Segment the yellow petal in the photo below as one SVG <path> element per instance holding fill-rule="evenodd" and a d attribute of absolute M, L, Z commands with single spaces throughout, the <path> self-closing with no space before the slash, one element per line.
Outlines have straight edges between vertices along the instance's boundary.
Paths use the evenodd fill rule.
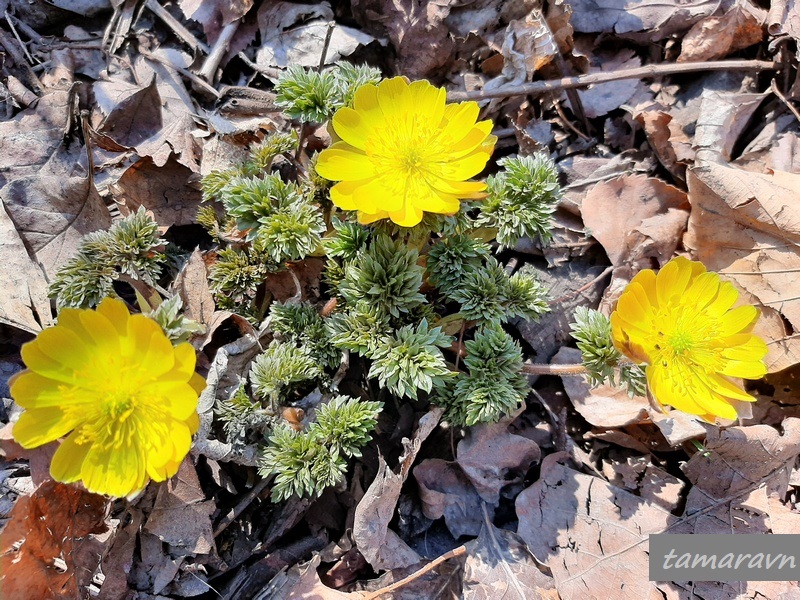
<path fill-rule="evenodd" d="M 701 274 L 692 282 L 682 300 L 685 305 L 695 307 L 699 310 L 705 308 L 717 294 L 719 286 L 719 274 L 711 272 L 706 272 Z"/>
<path fill-rule="evenodd" d="M 344 210 L 357 210 L 359 209 L 353 197 L 355 190 L 371 181 L 369 180 L 363 180 L 359 181 L 349 181 L 337 183 L 330 190 L 330 197 L 332 202 L 338 207 Z"/>
<path fill-rule="evenodd" d="M 335 131 L 343 141 L 362 151 L 366 149 L 367 141 L 370 136 L 374 134 L 375 125 L 377 124 L 375 119 L 370 119 L 362 112 L 357 111 L 348 107 L 343 107 L 334 114 L 333 121 L 333 126 Z M 320 160 L 325 152 L 324 150 L 320 156 Z"/>
<path fill-rule="evenodd" d="M 735 420 L 738 416 L 735 409 L 727 398 L 722 396 L 703 384 L 696 386 L 697 392 L 694 399 L 703 410 L 702 413 L 711 414 L 721 418 Z"/>
<path fill-rule="evenodd" d="M 722 376 L 717 374 L 712 374 L 707 376 L 703 376 L 704 381 L 713 391 L 722 396 L 736 400 L 754 402 L 756 399 L 734 383 Z"/>
<path fill-rule="evenodd" d="M 90 347 L 71 330 L 65 327 L 56 326 L 44 330 L 39 333 L 35 342 L 39 350 L 49 358 L 67 368 L 74 370 L 84 370 L 95 358 L 95 347 Z M 29 365 L 29 368 L 35 369 Z"/>
<path fill-rule="evenodd" d="M 446 163 L 442 169 L 442 176 L 447 179 L 454 180 L 464 180 L 474 176 L 482 171 L 490 157 L 489 153 L 482 151 L 477 151 L 458 160 Z"/>
<path fill-rule="evenodd" d="M 370 224 L 379 220 L 389 218 L 389 213 L 385 211 L 378 211 L 374 213 L 367 213 L 359 210 L 357 217 L 359 223 L 363 225 Z"/>
<path fill-rule="evenodd" d="M 21 352 L 21 356 L 28 369 L 41 375 L 64 383 L 71 384 L 75 381 L 75 374 L 74 370 L 54 360 L 41 351 L 38 340 L 34 340 L 22 345 Z"/>
<path fill-rule="evenodd" d="M 23 408 L 44 408 L 54 406 L 71 406 L 83 404 L 92 405 L 97 403 L 99 399 L 98 392 L 76 386 L 66 385 L 31 371 L 24 371 L 19 377 L 14 380 L 11 386 L 11 396 Z"/>
<path fill-rule="evenodd" d="M 402 206 L 403 198 L 387 192 L 387 187 L 382 179 L 372 179 L 354 189 L 352 197 L 358 209 L 370 213 L 374 213 L 380 210 L 388 212 L 399 210 Z"/>
<path fill-rule="evenodd" d="M 330 148 L 323 150 L 320 155 L 316 167 L 317 173 L 327 179 L 334 181 L 347 181 L 360 180 L 375 177 L 376 173 L 373 163 L 363 152 L 344 142 L 338 142 Z"/>
<path fill-rule="evenodd" d="M 669 302 L 672 298 L 681 297 L 685 291 L 692 273 L 691 261 L 679 256 L 668 262 L 658 273 L 656 279 L 656 290 L 659 304 L 663 304 Z"/>
<path fill-rule="evenodd" d="M 74 442 L 79 436 L 79 432 L 72 432 L 60 445 L 53 457 L 50 468 L 50 473 L 54 480 L 66 483 L 72 483 L 81 479 L 82 466 L 87 454 L 91 447 L 90 443 L 78 444 Z"/>
<path fill-rule="evenodd" d="M 661 405 L 668 405 L 676 409 L 692 414 L 699 414 L 707 412 L 701 408 L 698 404 L 677 386 L 673 376 L 669 373 L 668 369 L 664 368 L 660 365 L 652 365 L 647 368 L 646 372 L 648 385 L 653 396 Z"/>
<path fill-rule="evenodd" d="M 717 334 L 722 337 L 730 336 L 741 332 L 754 324 L 759 315 L 758 308 L 748 305 L 732 309 L 719 318 L 719 328 Z"/>
<path fill-rule="evenodd" d="M 751 362 L 760 361 L 767 354 L 768 349 L 764 341 L 757 336 L 750 334 L 738 334 L 725 339 L 727 347 L 723 347 L 720 354 L 725 358 L 730 360 Z"/>
<path fill-rule="evenodd" d="M 438 125 L 441 121 L 445 112 L 446 102 L 446 89 L 435 87 L 425 80 L 413 81 L 408 87 L 409 101 L 410 106 L 415 114 L 419 115 L 425 120 Z"/>
<path fill-rule="evenodd" d="M 449 181 L 445 179 L 436 178 L 429 181 L 430 186 L 440 192 L 460 198 L 464 199 L 469 198 L 485 197 L 484 191 L 487 185 L 483 182 L 464 181 L 466 182 L 456 181 Z"/>
<path fill-rule="evenodd" d="M 134 356 L 141 375 L 150 379 L 154 379 L 168 372 L 173 368 L 175 360 L 172 344 L 158 324 L 152 319 L 141 314 L 131 315 L 128 324 L 128 337 L 133 341 Z"/>
<path fill-rule="evenodd" d="M 738 291 L 731 283 L 722 281 L 720 284 L 717 296 L 708 306 L 706 310 L 710 316 L 720 317 L 733 307 L 738 298 Z"/>
<path fill-rule="evenodd" d="M 408 114 L 410 111 L 408 84 L 403 77 L 396 77 L 383 80 L 378 86 L 377 99 L 378 103 L 385 118 L 390 119 L 398 115 Z"/>
<path fill-rule="evenodd" d="M 434 189 L 428 187 L 424 192 L 409 200 L 411 203 L 421 210 L 428 212 L 440 214 L 453 214 L 459 211 L 460 206 L 460 202 L 457 197 L 447 194 L 441 193 Z"/>
<path fill-rule="evenodd" d="M 464 138 L 465 134 L 470 132 L 475 127 L 480 109 L 479 105 L 475 102 L 470 102 L 455 104 L 451 104 L 447 105 L 444 113 L 444 118 L 446 123 L 443 129 L 443 135 L 449 137 L 455 145 Z"/>
<path fill-rule="evenodd" d="M 484 144 L 489 137 L 493 125 L 491 121 L 482 121 L 468 130 L 462 138 L 450 146 L 449 151 L 453 156 L 453 158 L 460 158 L 478 149 L 482 149 L 491 153 L 494 143 L 491 148 L 485 148 Z"/>
<path fill-rule="evenodd" d="M 166 409 L 175 419 L 184 420 L 196 409 L 198 401 L 198 393 L 187 383 L 164 381 L 155 381 L 144 385 L 138 393 L 149 402 Z"/>
<path fill-rule="evenodd" d="M 389 213 L 389 218 L 395 223 L 403 227 L 413 227 L 420 223 L 423 217 L 423 211 L 407 202 L 401 210 Z"/>
<path fill-rule="evenodd" d="M 15 441 L 25 448 L 34 448 L 53 441 L 65 435 L 75 428 L 80 423 L 80 417 L 76 417 L 73 413 L 68 414 L 59 407 L 36 408 L 23 411 L 13 428 L 12 433 Z"/>
<path fill-rule="evenodd" d="M 108 319 L 116 329 L 119 335 L 123 336 L 127 335 L 127 331 L 128 327 L 127 322 L 131 315 L 124 302 L 114 298 L 107 297 L 101 301 L 96 310 Z"/>
<path fill-rule="evenodd" d="M 134 436 L 132 444 L 120 444 L 118 448 L 100 443 L 93 443 L 83 462 L 81 476 L 84 485 L 91 492 L 118 497 L 126 497 L 142 489 L 147 484 L 146 462 L 141 446 Z"/>

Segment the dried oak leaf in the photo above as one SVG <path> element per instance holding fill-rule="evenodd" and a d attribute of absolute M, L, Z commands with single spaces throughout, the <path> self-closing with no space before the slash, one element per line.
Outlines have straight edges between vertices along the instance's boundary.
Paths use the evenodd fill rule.
<path fill-rule="evenodd" d="M 705 444 L 705 452 L 694 454 L 684 469 L 693 486 L 688 494 L 683 518 L 670 529 L 670 534 L 777 534 L 796 533 L 800 527 L 800 514 L 786 506 L 781 499 L 785 497 L 791 472 L 800 451 L 800 418 L 786 418 L 782 424 L 782 433 L 770 426 L 762 425 L 721 429 L 709 426 Z M 741 583 L 695 582 L 691 586 L 684 582 L 658 583 L 659 587 L 668 597 L 686 593 L 690 587 L 693 593 L 702 598 L 743 598 L 747 599 L 793 597 L 800 593 L 798 581 L 786 582 L 745 582 Z"/>
<path fill-rule="evenodd" d="M 504 420 L 498 423 L 482 423 L 468 429 L 466 435 L 458 444 L 456 461 L 475 488 L 482 499 L 489 504 L 495 506 L 499 503 L 501 491 L 507 486 L 520 483 L 531 465 L 539 461 L 542 453 L 535 441 L 522 436 L 516 435 L 508 431 L 511 420 Z"/>
<path fill-rule="evenodd" d="M 413 473 L 418 485 L 423 514 L 429 519 L 438 519 L 444 516 L 446 526 L 456 540 L 463 535 L 476 535 L 482 530 L 481 499 L 475 489 L 457 463 L 438 459 L 426 459 L 413 469 Z"/>
<path fill-rule="evenodd" d="M 644 0 L 571 0 L 573 10 L 572 25 L 577 33 L 615 33 L 620 34 L 645 32 L 646 38 L 653 42 L 690 28 L 692 24 L 701 18 L 711 15 L 720 4 L 712 0 L 691 0 L 679 3 Z"/>
<path fill-rule="evenodd" d="M 4 598 L 35 598 L 43 600 L 71 597 L 82 597 L 101 559 L 100 555 L 80 552 L 89 535 L 107 531 L 105 520 L 106 498 L 72 486 L 48 480 L 30 496 L 21 496 L 13 509 L 0 541 L 0 595 Z"/>
<path fill-rule="evenodd" d="M 185 316 L 203 324 L 208 324 L 215 310 L 215 303 L 208 284 L 207 270 L 203 255 L 198 247 L 192 253 L 184 266 L 177 276 L 173 284 L 173 288 L 181 297 L 185 311 Z"/>
<path fill-rule="evenodd" d="M 741 2 L 736 2 L 724 15 L 707 17 L 696 23 L 684 37 L 681 46 L 681 52 L 676 62 L 708 61 L 723 58 L 736 51 L 761 42 L 764 37 L 763 25 L 768 12 L 745 0 Z"/>
<path fill-rule="evenodd" d="M 664 599 L 653 583 L 648 581 L 647 536 L 652 533 L 660 533 L 677 519 L 669 511 L 627 491 L 615 487 L 598 478 L 582 474 L 559 461 L 567 459 L 565 452 L 548 455 L 543 461 L 540 479 L 517 497 L 516 506 L 519 523 L 518 533 L 526 543 L 536 558 L 550 566 L 560 596 L 572 600 L 593 600 L 597 598 L 613 598 L 621 600 Z"/>
<path fill-rule="evenodd" d="M 419 556 L 388 526 L 393 517 L 401 489 L 423 442 L 437 425 L 442 414 L 442 409 L 435 408 L 422 416 L 411 440 L 403 438 L 404 454 L 400 457 L 398 473 L 390 469 L 383 458 L 379 457 L 378 473 L 356 508 L 353 529 L 353 540 L 362 554 L 376 571 L 386 570 L 413 565 L 419 561 Z"/>
<path fill-rule="evenodd" d="M 173 157 L 169 157 L 163 165 L 156 165 L 151 158 L 147 157 L 138 161 L 127 169 L 116 183 L 109 186 L 113 197 L 123 215 L 131 214 L 141 206 L 152 212 L 157 223 L 165 229 L 173 225 L 187 225 L 195 223 L 198 208 L 202 200 L 202 193 L 197 187 L 189 184 L 194 174 L 190 169 L 180 163 Z"/>
<path fill-rule="evenodd" d="M 419 0 L 412 2 L 399 2 L 395 0 L 353 0 L 352 5 L 353 16 L 362 27 L 377 37 L 388 36 L 397 53 L 395 71 L 414 79 L 425 78 L 448 63 L 454 50 L 454 43 L 445 21 L 454 5 L 459 4 L 453 0 Z"/>
<path fill-rule="evenodd" d="M 499 598 L 506 600 L 558 600 L 559 596 L 555 589 L 553 578 L 546 573 L 547 569 L 538 562 L 526 545 L 523 539 L 512 532 L 497 528 L 492 524 L 487 515 L 477 539 L 465 544 L 467 552 L 464 567 L 463 590 L 462 596 L 463 600 L 489 600 Z"/>
<path fill-rule="evenodd" d="M 683 243 L 709 270 L 719 272 L 722 276 L 735 282 L 744 292 L 742 302 L 759 304 L 763 313 L 754 331 L 764 337 L 770 350 L 766 360 L 770 372 L 778 371 L 800 362 L 800 338 L 792 334 L 800 329 L 800 298 L 797 294 L 797 273 L 800 269 L 800 252 L 796 249 L 800 239 L 800 175 L 778 171 L 768 174 L 752 173 L 721 164 L 708 163 L 687 171 L 687 181 L 692 209 Z"/>
<path fill-rule="evenodd" d="M 677 188 L 658 179 L 639 174 L 622 176 L 598 183 L 589 190 L 582 202 L 581 211 L 585 225 L 603 246 L 613 265 L 618 266 L 633 260 L 642 261 L 643 266 L 650 267 L 650 258 L 657 258 L 662 264 L 672 257 L 688 217 L 685 210 L 686 194 Z"/>

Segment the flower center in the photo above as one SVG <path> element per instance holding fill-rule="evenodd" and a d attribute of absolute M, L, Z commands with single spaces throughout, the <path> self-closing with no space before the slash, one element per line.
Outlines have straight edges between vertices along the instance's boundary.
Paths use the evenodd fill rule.
<path fill-rule="evenodd" d="M 696 341 L 692 335 L 687 331 L 675 330 L 669 340 L 668 344 L 672 347 L 675 354 L 680 355 L 686 354 L 688 352 L 696 345 Z"/>

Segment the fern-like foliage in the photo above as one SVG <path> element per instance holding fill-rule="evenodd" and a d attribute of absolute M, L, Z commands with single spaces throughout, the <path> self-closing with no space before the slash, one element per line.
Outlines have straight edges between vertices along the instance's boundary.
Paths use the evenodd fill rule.
<path fill-rule="evenodd" d="M 201 324 L 185 317 L 181 312 L 183 305 L 183 301 L 179 295 L 176 295 L 171 298 L 162 302 L 158 307 L 148 313 L 148 316 L 155 320 L 161 327 L 172 342 L 176 344 L 188 341 L 193 335 L 201 333 L 205 331 L 205 327 Z"/>
<path fill-rule="evenodd" d="M 388 316 L 367 302 L 359 302 L 345 312 L 341 313 L 336 313 L 327 319 L 325 324 L 331 343 L 338 348 L 355 352 L 363 356 L 372 357 L 382 339 L 391 334 L 391 328 Z"/>
<path fill-rule="evenodd" d="M 333 233 L 323 240 L 323 246 L 327 256 L 338 258 L 347 261 L 354 259 L 361 250 L 365 248 L 371 237 L 371 232 L 370 228 L 364 226 L 350 221 L 343 221 L 336 218 L 332 219 Z"/>
<path fill-rule="evenodd" d="M 551 238 L 552 216 L 560 196 L 557 170 L 553 162 L 543 153 L 532 156 L 521 156 L 502 159 L 497 163 L 505 169 L 496 175 L 487 178 L 488 196 L 481 208 L 481 215 L 476 224 L 498 228 L 497 239 L 502 248 L 514 246 L 521 237 L 533 237 L 538 236 L 544 243 Z"/>
<path fill-rule="evenodd" d="M 337 288 L 342 296 L 350 305 L 362 301 L 373 305 L 382 313 L 398 318 L 404 313 L 425 302 L 425 298 L 419 291 L 422 282 L 423 268 L 417 264 L 418 252 L 410 249 L 384 235 L 378 235 L 372 241 L 367 250 L 363 251 L 359 259 L 348 263 L 344 270 L 344 277 Z"/>
<path fill-rule="evenodd" d="M 382 407 L 379 402 L 364 402 L 345 396 L 339 396 L 317 409 L 317 420 L 305 431 L 298 432 L 285 425 L 276 425 L 269 438 L 267 447 L 259 458 L 259 473 L 265 477 L 275 474 L 272 498 L 276 502 L 293 496 L 306 497 L 319 496 L 326 488 L 337 484 L 342 480 L 347 469 L 347 458 L 361 455 L 361 449 L 369 440 L 377 422 L 377 417 Z"/>
<path fill-rule="evenodd" d="M 307 349 L 316 362 L 324 369 L 334 369 L 338 367 L 341 357 L 341 353 L 331 341 L 329 331 L 322 318 L 314 307 L 305 302 L 297 303 L 284 303 L 274 302 L 270 308 L 270 325 L 272 330 L 285 341 L 291 341 L 296 345 Z"/>
<path fill-rule="evenodd" d="M 575 322 L 571 326 L 572 334 L 582 355 L 582 362 L 587 371 L 587 377 L 591 385 L 600 385 L 604 383 L 615 385 L 615 375 L 618 368 L 620 383 L 626 385 L 629 395 L 644 395 L 646 384 L 645 372 L 637 365 L 628 363 L 613 344 L 611 323 L 609 318 L 598 311 L 579 306 L 574 313 Z"/>
<path fill-rule="evenodd" d="M 263 173 L 269 171 L 275 158 L 283 154 L 287 154 L 296 150 L 298 143 L 298 135 L 293 131 L 288 132 L 275 132 L 268 135 L 262 142 L 250 149 L 250 159 L 246 170 L 256 173 Z"/>
<path fill-rule="evenodd" d="M 409 325 L 400 328 L 393 337 L 384 337 L 372 355 L 373 362 L 369 372 L 369 377 L 377 377 L 381 386 L 388 388 L 394 395 L 416 399 L 419 390 L 430 392 L 434 385 L 441 384 L 444 378 L 451 375 L 440 348 L 450 346 L 453 338 L 442 333 L 440 327 L 430 328 L 424 319 L 417 327 Z"/>
<path fill-rule="evenodd" d="M 218 401 L 214 409 L 215 416 L 222 422 L 227 442 L 241 446 L 246 444 L 254 434 L 263 431 L 275 421 L 275 416 L 262 408 L 260 404 L 252 400 L 246 391 L 245 386 L 241 385 L 229 400 Z"/>
<path fill-rule="evenodd" d="M 102 298 L 113 294 L 112 282 L 124 274 L 152 285 L 157 283 L 166 256 L 158 250 L 167 242 L 159 237 L 158 226 L 142 206 L 136 211 L 111 225 L 108 231 L 97 231 L 82 237 L 77 253 L 56 274 L 49 290 L 51 297 L 55 297 L 58 308 L 69 307 L 82 308 L 96 306 Z"/>
<path fill-rule="evenodd" d="M 465 274 L 458 285 L 445 293 L 447 297 L 461 304 L 461 313 L 466 319 L 481 322 L 503 323 L 514 317 L 521 317 L 532 320 L 536 320 L 549 310 L 546 292 L 532 274 L 520 273 L 510 277 L 494 258 L 490 258 L 482 268 L 473 267 L 472 271 Z"/>
<path fill-rule="evenodd" d="M 256 177 L 241 177 L 232 179 L 220 192 L 220 198 L 228 214 L 236 220 L 237 226 L 242 231 L 249 230 L 247 239 L 251 240 L 255 238 L 261 224 L 274 215 L 277 209 L 287 209 L 303 202 L 303 191 L 297 184 L 284 182 L 278 175 L 268 174 L 262 178 Z"/>
<path fill-rule="evenodd" d="M 485 243 L 462 234 L 457 234 L 443 238 L 432 246 L 428 254 L 427 263 L 427 270 L 429 281 L 444 293 L 450 293 L 461 284 L 464 277 L 481 269 L 485 260 L 490 256 L 490 247 Z"/>
<path fill-rule="evenodd" d="M 289 343 L 277 341 L 272 342 L 268 348 L 254 360 L 251 366 L 250 379 L 253 392 L 258 398 L 269 401 L 273 407 L 277 407 L 281 400 L 294 384 L 316 379 L 323 374 L 319 364 L 315 361 L 308 348 L 301 348 Z"/>
<path fill-rule="evenodd" d="M 258 288 L 266 279 L 269 273 L 276 271 L 279 267 L 269 256 L 251 247 L 243 249 L 229 248 L 218 251 L 217 260 L 209 269 L 209 276 L 210 288 L 221 307 L 233 309 L 245 306 L 255 299 Z"/>

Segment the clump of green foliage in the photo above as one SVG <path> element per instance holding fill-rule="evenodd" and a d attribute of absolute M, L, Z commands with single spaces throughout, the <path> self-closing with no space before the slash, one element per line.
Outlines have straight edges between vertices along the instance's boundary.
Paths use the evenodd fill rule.
<path fill-rule="evenodd" d="M 346 396 L 337 396 L 317 409 L 316 421 L 305 431 L 296 431 L 283 423 L 274 427 L 259 461 L 259 472 L 264 477 L 275 475 L 272 498 L 276 502 L 296 495 L 302 497 L 320 495 L 325 488 L 336 485 L 343 479 L 349 458 L 361 456 L 361 449 L 371 438 L 382 404 L 374 401 L 362 401 Z"/>
<path fill-rule="evenodd" d="M 113 282 L 125 276 L 154 285 L 160 276 L 165 257 L 161 250 L 166 243 L 159 235 L 157 223 L 149 216 L 144 208 L 140 207 L 137 211 L 113 223 L 109 230 L 90 233 L 82 238 L 75 256 L 58 270 L 49 289 L 50 296 L 55 298 L 58 308 L 87 308 L 96 306 L 104 297 L 113 295 Z"/>
<path fill-rule="evenodd" d="M 571 326 L 572 334 L 582 355 L 582 362 L 587 371 L 587 378 L 591 385 L 600 385 L 604 383 L 615 385 L 615 375 L 618 371 L 620 384 L 626 386 L 630 396 L 644 395 L 646 384 L 645 374 L 641 367 L 631 363 L 614 347 L 612 339 L 612 326 L 609 318 L 598 311 L 579 306 L 574 313 L 575 322 Z"/>
<path fill-rule="evenodd" d="M 329 69 L 321 71 L 307 70 L 297 65 L 289 67 L 276 86 L 276 103 L 292 118 L 311 123 L 321 123 L 329 119 L 338 108 L 351 105 L 356 91 L 361 86 L 368 83 L 377 84 L 382 76 L 377 69 L 364 65 L 359 66 L 342 62 Z"/>

